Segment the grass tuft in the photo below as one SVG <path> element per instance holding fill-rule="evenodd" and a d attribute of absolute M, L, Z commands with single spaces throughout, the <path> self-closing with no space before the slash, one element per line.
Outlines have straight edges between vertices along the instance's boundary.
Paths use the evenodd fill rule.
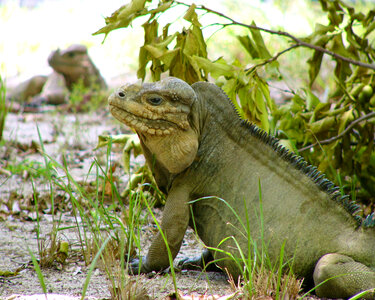
<path fill-rule="evenodd" d="M 222 240 L 217 247 L 206 247 L 212 252 L 220 255 L 221 258 L 214 260 L 217 263 L 228 258 L 232 261 L 231 264 L 237 267 L 241 273 L 241 279 L 234 278 L 226 271 L 230 279 L 229 282 L 233 290 L 242 295 L 246 299 L 257 299 L 257 297 L 272 297 L 272 299 L 297 299 L 302 285 L 303 280 L 297 279 L 292 270 L 291 266 L 293 261 L 284 262 L 284 258 L 285 241 L 281 246 L 277 263 L 273 264 L 267 250 L 267 244 L 264 238 L 264 232 L 263 211 L 261 185 L 259 180 L 259 211 L 258 220 L 260 231 L 260 241 L 258 242 L 251 237 L 250 226 L 250 222 L 245 200 L 244 201 L 245 220 L 242 219 L 234 208 L 227 202 L 223 199 L 216 197 L 206 197 L 191 201 L 191 204 L 209 198 L 214 198 L 224 203 L 238 221 L 240 228 L 234 228 L 244 239 L 248 241 L 248 245 L 241 245 L 234 236 L 227 237 Z M 192 213 L 193 225 L 195 225 L 194 216 Z M 230 242 L 230 247 L 223 245 Z M 223 250 L 232 248 L 231 251 Z M 231 223 L 227 226 L 233 226 Z M 226 248 L 221 249 L 222 246 Z"/>
<path fill-rule="evenodd" d="M 6 86 L 0 74 L 0 142 L 2 141 L 4 128 L 5 128 L 5 121 L 9 110 L 6 103 Z"/>

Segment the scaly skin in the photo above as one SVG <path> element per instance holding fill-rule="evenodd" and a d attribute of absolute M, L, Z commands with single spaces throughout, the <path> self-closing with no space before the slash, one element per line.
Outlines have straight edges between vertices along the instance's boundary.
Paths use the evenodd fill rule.
<path fill-rule="evenodd" d="M 249 221 L 251 245 L 266 245 L 266 250 L 273 265 L 278 262 L 280 251 L 284 243 L 284 261 L 289 261 L 295 273 L 308 279 L 314 277 L 315 285 L 337 275 L 343 275 L 319 286 L 316 291 L 320 297 L 346 298 L 366 289 L 375 288 L 375 272 L 370 268 L 375 268 L 375 228 L 359 227 L 357 221 L 348 211 L 354 210 L 352 204 L 340 196 L 336 188 L 317 171 L 277 144 L 276 140 L 247 122 L 240 119 L 227 97 L 218 86 L 203 82 L 196 83 L 191 86 L 177 78 L 167 78 L 159 82 L 121 87 L 109 97 L 110 112 L 119 120 L 136 130 L 147 162 L 159 187 L 167 196 L 161 227 L 167 239 L 173 258 L 178 254 L 188 224 L 196 229 L 205 246 L 223 249 L 239 259 L 240 255 L 235 243 L 235 239 L 245 255 L 253 249 L 248 250 L 247 217 Z M 132 273 L 158 271 L 170 266 L 166 246 L 158 233 L 141 265 L 137 259 L 130 264 Z M 217 251 L 210 250 L 219 267 L 228 269 L 235 279 L 241 275 L 241 271 L 234 261 Z M 182 267 L 202 260 L 184 260 Z M 263 199 L 260 203 L 260 190 Z M 229 206 L 237 213 L 236 217 Z M 372 299 L 373 293 L 367 298 Z"/>
<path fill-rule="evenodd" d="M 88 54 L 86 46 L 80 45 L 72 45 L 66 49 L 53 51 L 48 58 L 48 63 L 53 69 L 53 73 L 47 77 L 35 76 L 19 85 L 9 94 L 8 98 L 23 102 L 33 102 L 40 105 L 43 102 L 51 104 L 61 104 L 67 102 L 69 94 L 72 89 L 73 85 L 77 83 L 81 80 L 85 87 L 94 87 L 102 89 L 107 88 L 104 80 L 90 58 Z"/>

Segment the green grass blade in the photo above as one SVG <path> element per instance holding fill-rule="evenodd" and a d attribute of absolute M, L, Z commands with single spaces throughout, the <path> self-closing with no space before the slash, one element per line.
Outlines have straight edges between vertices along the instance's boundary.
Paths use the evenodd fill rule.
<path fill-rule="evenodd" d="M 5 122 L 8 112 L 8 108 L 6 105 L 6 86 L 0 74 L 0 142 L 2 141 L 4 128 L 5 128 Z"/>
<path fill-rule="evenodd" d="M 178 298 L 178 292 L 177 285 L 176 276 L 173 263 L 173 259 L 172 254 L 169 247 L 167 239 L 163 231 L 162 230 L 160 225 L 152 211 L 150 204 L 149 205 L 148 201 L 145 201 L 145 203 L 149 212 L 153 219 L 165 243 L 168 254 L 168 256 L 170 267 L 173 283 L 175 290 L 176 295 Z"/>
<path fill-rule="evenodd" d="M 284 239 L 284 241 L 280 250 L 279 261 L 279 267 L 277 273 L 277 277 L 276 294 L 276 299 L 280 299 L 280 297 L 281 281 L 283 266 L 284 253 L 286 241 Z"/>
<path fill-rule="evenodd" d="M 375 293 L 375 288 L 371 289 L 368 290 L 364 291 L 363 291 L 348 299 L 349 300 L 353 300 L 364 299 L 362 298 L 370 293 Z"/>
<path fill-rule="evenodd" d="M 37 126 L 37 130 L 40 144 L 42 151 L 42 155 L 44 159 L 46 170 L 46 174 L 49 184 L 50 191 L 51 209 L 51 213 L 53 221 L 54 219 L 54 212 L 55 208 L 54 203 L 54 192 L 53 188 L 52 179 L 51 165 L 50 163 L 51 161 L 46 154 L 46 153 L 43 141 L 40 130 L 38 124 Z"/>
<path fill-rule="evenodd" d="M 91 277 L 98 260 L 102 254 L 102 253 L 110 239 L 113 237 L 109 236 L 103 243 L 94 258 L 91 264 L 83 286 L 82 294 L 81 299 L 83 300 L 85 299 L 85 295 L 87 291 L 88 286 L 90 282 Z"/>
<path fill-rule="evenodd" d="M 29 247 L 27 247 L 30 254 L 35 271 L 37 273 L 38 279 L 42 288 L 43 292 L 46 296 L 47 299 L 47 290 L 43 275 L 41 271 L 40 267 L 37 260 L 32 252 Z"/>

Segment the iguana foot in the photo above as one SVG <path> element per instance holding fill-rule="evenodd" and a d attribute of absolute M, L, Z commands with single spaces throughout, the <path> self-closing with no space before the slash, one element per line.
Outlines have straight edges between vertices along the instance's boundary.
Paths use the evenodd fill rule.
<path fill-rule="evenodd" d="M 38 112 L 40 111 L 42 106 L 47 103 L 47 99 L 44 97 L 40 96 L 36 96 L 32 98 L 31 101 L 24 104 L 24 111 L 27 112 Z"/>
<path fill-rule="evenodd" d="M 353 260 L 352 258 L 342 254 L 331 253 L 323 256 L 318 262 L 315 268 L 313 276 L 316 289 L 317 296 L 331 298 L 348 298 L 362 291 L 372 289 L 372 293 L 365 294 L 361 299 L 374 299 L 375 293 L 375 272 L 366 266 Z"/>
<path fill-rule="evenodd" d="M 210 251 L 206 249 L 201 253 L 203 254 L 196 256 L 192 258 L 187 257 L 179 261 L 178 266 L 182 271 L 182 269 L 187 270 L 203 270 L 211 272 L 221 272 L 222 270 L 213 263 L 214 259 Z"/>
<path fill-rule="evenodd" d="M 128 273 L 131 275 L 145 274 L 153 272 L 156 274 L 156 273 L 163 272 L 163 271 L 168 269 L 169 268 L 160 269 L 156 269 L 152 267 L 151 268 L 147 262 L 147 258 L 148 257 L 144 256 L 141 258 L 135 258 L 131 259 L 128 265 Z"/>

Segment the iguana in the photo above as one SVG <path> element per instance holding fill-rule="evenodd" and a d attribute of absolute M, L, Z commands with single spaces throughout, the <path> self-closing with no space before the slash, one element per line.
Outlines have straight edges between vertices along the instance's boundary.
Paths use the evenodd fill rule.
<path fill-rule="evenodd" d="M 73 85 L 77 83 L 81 80 L 85 87 L 96 87 L 100 89 L 106 88 L 106 84 L 100 73 L 88 55 L 87 47 L 83 45 L 72 45 L 64 50 L 56 50 L 51 53 L 48 59 L 48 63 L 53 69 L 53 73 L 48 76 L 35 76 L 27 80 L 19 85 L 9 94 L 8 98 L 23 102 L 33 102 L 40 105 L 43 102 L 50 104 L 61 104 L 67 102 L 70 91 L 72 91 Z"/>
<path fill-rule="evenodd" d="M 314 167 L 309 165 L 300 157 L 280 145 L 276 139 L 249 122 L 241 119 L 225 93 L 216 85 L 205 82 L 198 82 L 191 85 L 177 78 L 169 77 L 158 82 L 124 86 L 115 91 L 109 98 L 109 107 L 113 116 L 135 130 L 139 137 L 144 155 L 159 187 L 167 196 L 161 224 L 161 228 L 167 239 L 172 256 L 176 257 L 189 224 L 195 229 L 203 242 L 210 250 L 205 252 L 203 258 L 214 257 L 218 266 L 226 269 L 236 278 L 242 274 L 236 262 L 220 252 L 211 249 L 218 247 L 240 258 L 234 239 L 238 243 L 246 255 L 249 243 L 245 229 L 249 228 L 252 243 L 265 244 L 272 263 L 277 263 L 283 244 L 285 257 L 292 262 L 292 268 L 296 275 L 314 279 L 317 295 L 321 297 L 346 298 L 366 289 L 375 288 L 375 218 L 373 214 L 364 219 L 359 216 L 359 207 L 340 193 L 339 189 Z M 169 266 L 167 249 L 160 233 L 155 236 L 146 256 L 140 260 L 134 259 L 130 264 L 130 271 L 144 273 L 163 270 Z M 201 258 L 183 261 L 182 267 L 201 263 Z M 366 295 L 372 299 L 375 293 Z"/>

